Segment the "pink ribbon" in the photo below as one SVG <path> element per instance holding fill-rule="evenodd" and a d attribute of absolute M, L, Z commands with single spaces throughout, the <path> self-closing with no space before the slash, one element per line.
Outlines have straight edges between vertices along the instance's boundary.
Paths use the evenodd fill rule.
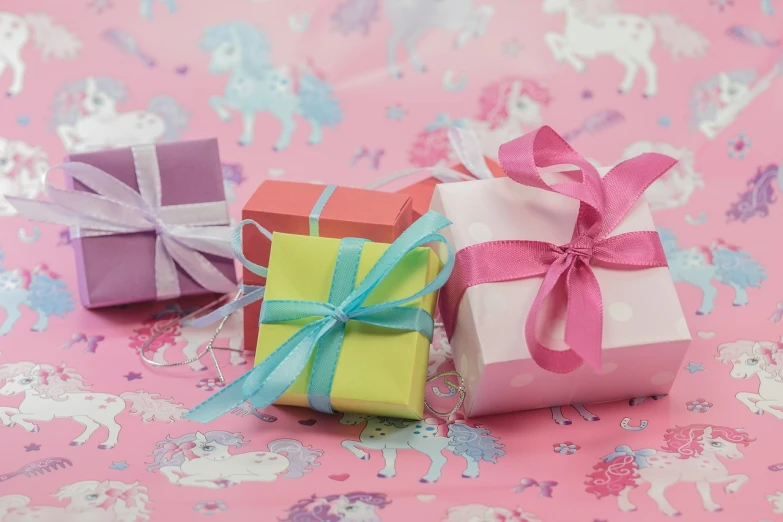
<path fill-rule="evenodd" d="M 66 368 L 62 367 L 56 367 L 53 371 L 49 372 L 44 370 L 40 370 L 36 372 L 36 376 L 40 378 L 42 385 L 49 385 L 49 379 L 53 377 L 58 377 L 60 380 L 65 381 L 69 380 L 70 377 L 64 373 Z"/>
<path fill-rule="evenodd" d="M 424 423 L 431 425 L 437 425 L 436 435 L 442 437 L 448 438 L 449 425 L 458 424 L 469 425 L 467 418 L 462 414 L 457 412 L 450 415 L 447 420 L 437 417 L 426 418 Z"/>
<path fill-rule="evenodd" d="M 100 507 L 107 509 L 115 503 L 119 501 L 124 501 L 126 509 L 132 507 L 134 503 L 135 496 L 143 492 L 140 488 L 133 487 L 123 492 L 114 488 L 106 490 L 105 494 L 108 498 Z"/>
<path fill-rule="evenodd" d="M 191 459 L 196 457 L 194 453 L 191 450 L 197 445 L 193 442 L 183 442 L 178 444 L 171 442 L 165 442 L 162 447 L 164 449 L 168 451 L 163 455 L 163 460 L 169 461 L 175 457 L 179 453 L 183 453 L 187 459 Z"/>
<path fill-rule="evenodd" d="M 457 252 L 454 273 L 441 291 L 439 304 L 447 334 L 451 338 L 454 332 L 459 304 L 467 288 L 483 283 L 508 281 L 539 277 L 544 279 L 525 320 L 525 338 L 532 358 L 543 369 L 558 373 L 566 373 L 576 370 L 585 362 L 598 372 L 601 367 L 603 309 L 601 291 L 590 265 L 622 269 L 639 269 L 668 266 L 657 232 L 651 231 L 633 232 L 607 237 L 625 216 L 649 185 L 676 163 L 674 159 L 660 154 L 646 153 L 618 164 L 602 180 L 595 168 L 572 148 L 550 127 L 545 126 L 501 146 L 499 153 L 500 163 L 508 177 L 521 184 L 560 194 L 581 201 L 571 241 L 563 246 L 540 241 L 511 240 L 480 243 Z M 535 329 L 542 304 L 558 283 L 564 283 L 567 297 L 565 338 L 569 350 L 557 351 L 546 347 L 536 338 Z M 549 184 L 539 175 L 538 168 L 572 164 L 581 170 L 581 181 Z"/>

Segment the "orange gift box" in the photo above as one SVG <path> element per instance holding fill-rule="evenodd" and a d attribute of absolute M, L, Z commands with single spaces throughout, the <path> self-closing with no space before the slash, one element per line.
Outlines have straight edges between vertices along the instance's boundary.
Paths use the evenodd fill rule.
<path fill-rule="evenodd" d="M 431 201 L 436 186 L 441 182 L 432 176 L 423 180 L 396 191 L 397 193 L 410 195 L 413 199 L 413 204 L 414 220 L 419 218 L 429 210 Z M 489 169 L 494 177 L 507 177 L 500 165 L 495 161 L 485 156 L 485 161 Z M 472 175 L 463 165 L 460 164 L 450 167 L 450 169 L 470 176 Z"/>
<path fill-rule="evenodd" d="M 338 186 L 326 202 L 318 220 L 319 236 L 333 238 L 357 237 L 367 239 L 374 242 L 391 243 L 414 221 L 412 197 L 408 194 L 392 193 Z M 310 214 L 327 186 L 319 184 L 266 180 L 258 188 L 245 205 L 242 212 L 242 219 L 252 219 L 271 232 L 304 235 L 310 235 Z M 254 227 L 245 227 L 242 232 L 243 248 L 244 255 L 252 262 L 264 266 L 268 265 L 272 243 Z M 244 308 L 244 350 L 254 351 L 257 343 L 261 302 L 255 302 Z M 265 284 L 265 279 L 243 268 L 243 284 L 260 286 Z"/>

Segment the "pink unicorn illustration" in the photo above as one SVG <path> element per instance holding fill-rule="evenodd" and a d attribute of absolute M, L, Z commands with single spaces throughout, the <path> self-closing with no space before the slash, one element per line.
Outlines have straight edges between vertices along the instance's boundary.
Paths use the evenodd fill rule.
<path fill-rule="evenodd" d="M 447 512 L 447 517 L 441 522 L 540 522 L 540 520 L 536 515 L 526 512 L 519 508 L 512 509 L 508 509 L 501 507 L 490 507 L 480 504 L 465 505 L 450 507 Z"/>
<path fill-rule="evenodd" d="M 382 493 L 350 492 L 350 493 L 320 497 L 314 495 L 298 502 L 288 510 L 286 517 L 278 519 L 282 522 L 381 522 L 378 511 L 391 503 L 386 494 Z"/>
<path fill-rule="evenodd" d="M 145 353 L 155 362 L 164 363 L 168 362 L 165 355 L 169 349 L 181 350 L 186 359 L 190 359 L 205 349 L 214 332 L 214 327 L 199 328 L 187 327 L 182 327 L 178 321 L 180 315 L 173 312 L 156 315 L 142 322 L 140 326 L 133 329 L 133 333 L 130 337 L 129 347 L 138 350 L 153 336 L 158 334 L 145 349 Z M 229 361 L 231 365 L 243 365 L 247 363 L 242 351 L 242 311 L 230 315 L 221 332 L 221 340 L 214 343 L 227 342 L 230 356 Z M 199 359 L 187 365 L 194 371 L 204 371 L 208 369 Z"/>
<path fill-rule="evenodd" d="M 33 421 L 48 421 L 59 418 L 70 418 L 85 427 L 84 431 L 69 444 L 73 446 L 83 445 L 102 425 L 108 429 L 107 439 L 98 446 L 100 450 L 113 448 L 118 442 L 121 426 L 114 418 L 129 406 L 131 415 L 141 416 L 142 422 L 160 421 L 170 422 L 179 421 L 187 409 L 169 399 L 162 399 L 159 394 L 149 393 L 139 390 L 118 395 L 91 392 L 83 382 L 83 377 L 73 369 L 64 365 L 56 366 L 23 361 L 23 362 L 0 364 L 0 380 L 6 381 L 0 389 L 0 397 L 9 397 L 20 394 L 25 396 L 17 407 L 0 407 L 0 422 L 5 426 L 11 428 L 18 426 L 29 432 L 38 432 L 41 428 Z"/>
<path fill-rule="evenodd" d="M 0 497 L 0 522 L 18 522 L 34 520 L 49 520 L 61 522 L 142 522 L 148 520 L 151 513 L 147 488 L 136 482 L 130 484 L 116 480 L 95 481 L 87 480 L 63 486 L 53 495 L 59 502 L 65 502 L 65 506 L 31 505 L 31 499 L 23 495 L 15 494 Z"/>
<path fill-rule="evenodd" d="M 462 119 L 453 122 L 443 113 L 423 131 L 419 133 L 409 153 L 409 162 L 416 166 L 423 167 L 454 164 L 457 159 L 451 150 L 448 137 L 448 128 L 453 125 L 470 127 L 478 135 L 483 151 L 488 157 L 497 158 L 498 150 L 501 145 L 543 124 L 541 109 L 549 104 L 551 100 L 548 89 L 533 79 L 521 77 L 508 77 L 484 86 L 479 101 L 480 109 L 476 119 Z"/>
<path fill-rule="evenodd" d="M 727 467 L 719 458 L 736 459 L 745 457 L 739 446 L 747 446 L 754 440 L 741 430 L 723 426 L 700 424 L 694 424 L 668 429 L 664 436 L 663 450 L 647 449 L 633 450 L 629 445 L 616 446 L 615 451 L 605 456 L 592 468 L 596 471 L 588 475 L 586 492 L 595 494 L 598 499 L 611 495 L 616 496 L 619 510 L 625 512 L 637 510 L 636 505 L 631 502 L 629 496 L 633 489 L 645 482 L 651 484 L 647 494 L 657 505 L 659 510 L 668 516 L 679 516 L 679 511 L 670 504 L 666 497 L 666 489 L 680 482 L 694 483 L 702 501 L 705 510 L 715 512 L 723 509 L 712 499 L 711 490 L 713 484 L 727 483 L 724 489 L 728 493 L 736 493 L 750 478 L 743 474 L 730 474 Z"/>
<path fill-rule="evenodd" d="M 717 360 L 727 364 L 732 364 L 731 376 L 736 379 L 749 379 L 758 376 L 758 393 L 740 392 L 736 394 L 736 398 L 755 414 L 762 415 L 766 412 L 779 419 L 783 420 L 783 337 L 780 342 L 776 342 L 744 340 L 721 344 L 718 348 Z"/>

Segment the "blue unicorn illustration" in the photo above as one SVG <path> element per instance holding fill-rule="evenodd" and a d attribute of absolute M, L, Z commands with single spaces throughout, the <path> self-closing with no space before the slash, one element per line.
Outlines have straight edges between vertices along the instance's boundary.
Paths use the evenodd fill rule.
<path fill-rule="evenodd" d="M 283 129 L 274 148 L 281 151 L 288 146 L 296 126 L 294 115 L 299 114 L 311 124 L 311 130 L 308 142 L 313 145 L 322 142 L 322 126 L 332 127 L 342 122 L 342 111 L 330 87 L 323 79 L 321 74 L 310 66 L 301 68 L 275 67 L 270 60 L 270 44 L 263 31 L 243 21 L 235 21 L 208 28 L 201 42 L 202 51 L 212 53 L 209 69 L 213 75 L 232 71 L 223 96 L 212 96 L 209 102 L 221 120 L 229 121 L 231 116 L 229 110 L 239 111 L 243 118 L 243 132 L 239 140 L 239 145 L 250 145 L 253 141 L 255 117 L 257 112 L 268 112 L 280 120 Z"/>
<path fill-rule="evenodd" d="M 6 318 L 0 325 L 0 336 L 7 335 L 22 315 L 21 306 L 25 305 L 38 314 L 38 319 L 32 328 L 33 332 L 47 330 L 49 316 L 65 317 L 67 313 L 74 311 L 74 300 L 65 283 L 45 265 L 40 265 L 32 270 L 17 269 L 13 270 L 5 270 L 2 265 L 4 254 L 0 249 L 0 310 L 5 310 Z"/>
<path fill-rule="evenodd" d="M 659 228 L 658 232 L 666 255 L 673 282 L 683 281 L 692 284 L 701 290 L 703 294 L 702 302 L 696 315 L 705 315 L 711 313 L 714 307 L 714 301 L 718 291 L 712 282 L 717 281 L 732 287 L 735 291 L 734 306 L 744 306 L 748 304 L 747 287 L 760 288 L 767 276 L 764 268 L 746 252 L 721 240 L 714 241 L 710 247 L 703 246 L 683 248 L 678 245 L 676 235 L 670 230 Z"/>
<path fill-rule="evenodd" d="M 354 426 L 367 423 L 359 437 L 360 441 L 346 440 L 341 444 L 359 459 L 366 460 L 371 456 L 364 450 L 381 450 L 385 463 L 384 468 L 377 473 L 379 478 L 390 478 L 396 476 L 396 464 L 397 450 L 412 449 L 426 455 L 432 461 L 428 471 L 419 481 L 423 483 L 433 483 L 439 479 L 443 468 L 447 462 L 447 458 L 442 452 L 446 450 L 464 458 L 467 465 L 462 474 L 463 478 L 478 478 L 480 473 L 479 462 L 484 461 L 496 463 L 497 459 L 505 455 L 498 438 L 491 436 L 490 431 L 466 420 L 459 414 L 455 414 L 447 420 L 439 418 L 429 418 L 419 421 L 414 421 L 349 413 L 345 413 L 340 420 L 341 424 Z"/>
<path fill-rule="evenodd" d="M 142 17 L 148 19 L 153 19 L 152 5 L 157 1 L 165 4 L 169 12 L 172 13 L 176 12 L 178 10 L 178 6 L 175 0 L 141 0 L 140 7 L 140 12 Z"/>

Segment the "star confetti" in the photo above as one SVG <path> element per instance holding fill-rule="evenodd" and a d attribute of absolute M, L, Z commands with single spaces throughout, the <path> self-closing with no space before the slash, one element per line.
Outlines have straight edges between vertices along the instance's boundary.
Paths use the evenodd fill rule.
<path fill-rule="evenodd" d="M 31 444 L 24 446 L 26 452 L 37 451 L 40 449 L 41 445 L 35 443 L 31 443 Z"/>
<path fill-rule="evenodd" d="M 142 375 L 141 373 L 133 372 L 127 372 L 129 373 L 123 376 L 124 377 L 129 381 L 137 380 L 138 379 L 142 379 Z"/>
<path fill-rule="evenodd" d="M 110 469 L 114 469 L 120 471 L 124 471 L 130 465 L 125 461 L 121 461 L 117 462 L 113 461 L 110 467 Z"/>
<path fill-rule="evenodd" d="M 693 374 L 700 371 L 704 371 L 703 365 L 699 363 L 689 362 L 689 364 L 683 368 L 689 372 L 689 373 Z"/>

